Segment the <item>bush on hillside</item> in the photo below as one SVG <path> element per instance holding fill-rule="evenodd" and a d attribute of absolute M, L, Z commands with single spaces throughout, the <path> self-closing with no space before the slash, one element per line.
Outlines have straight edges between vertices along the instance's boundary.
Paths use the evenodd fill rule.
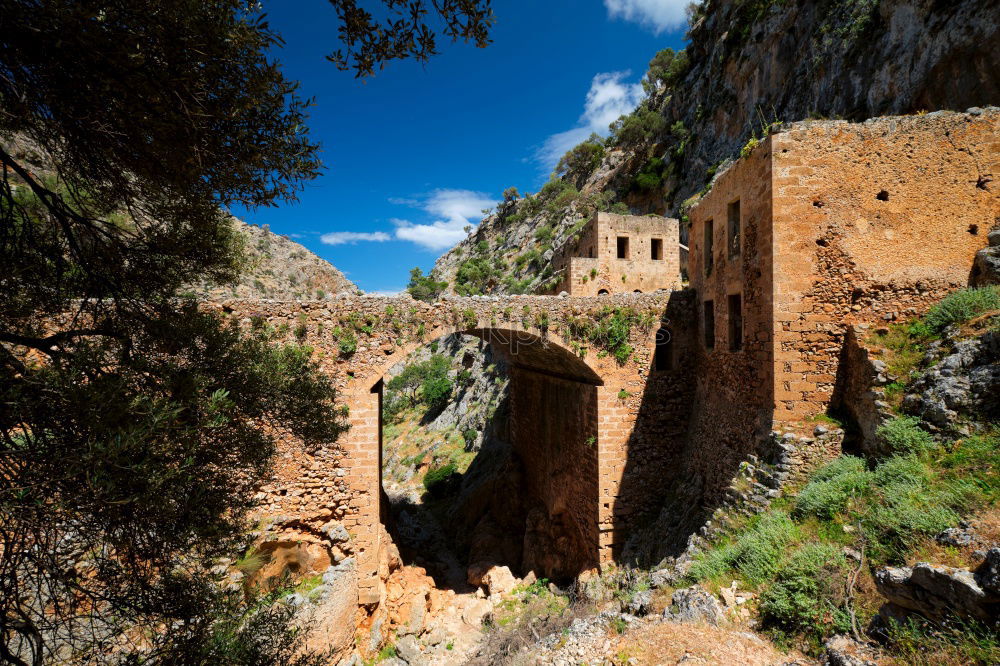
<path fill-rule="evenodd" d="M 620 117 L 612 123 L 609 127 L 611 133 L 607 143 L 614 146 L 634 145 L 646 142 L 660 136 L 666 128 L 666 121 L 660 113 L 645 106 L 641 106 L 631 113 Z"/>
<path fill-rule="evenodd" d="M 851 456 L 843 456 L 828 464 L 816 472 L 809 483 L 800 492 L 795 502 L 793 514 L 796 518 L 812 515 L 824 520 L 830 520 L 838 513 L 844 511 L 851 499 L 864 493 L 871 482 L 872 475 L 866 468 L 864 460 Z"/>
<path fill-rule="evenodd" d="M 598 168 L 605 154 L 604 139 L 596 133 L 592 133 L 589 138 L 568 151 L 559 161 L 555 169 L 555 173 L 557 177 L 569 176 L 578 187 Z"/>
<path fill-rule="evenodd" d="M 951 293 L 930 309 L 924 319 L 927 325 L 935 332 L 940 332 L 949 325 L 963 323 L 970 320 L 979 315 L 992 310 L 1000 310 L 1000 287 L 992 286 L 963 289 Z"/>
<path fill-rule="evenodd" d="M 423 480 L 423 484 L 428 493 L 433 497 L 438 498 L 445 496 L 456 490 L 462 476 L 457 471 L 457 465 L 452 462 L 437 468 L 429 470 L 425 475 Z"/>
<path fill-rule="evenodd" d="M 775 625 L 786 630 L 803 633 L 817 643 L 821 643 L 824 637 L 834 633 L 843 633 L 850 630 L 850 617 L 844 608 L 847 562 L 839 547 L 830 544 L 808 543 L 794 552 L 781 569 L 774 583 L 762 594 L 760 610 L 762 620 L 767 624 Z"/>
<path fill-rule="evenodd" d="M 919 427 L 920 420 L 915 417 L 898 417 L 883 423 L 876 431 L 876 437 L 885 453 L 893 454 L 918 453 L 929 449 L 934 446 L 934 441 L 930 434 Z"/>
<path fill-rule="evenodd" d="M 447 281 L 440 281 L 435 279 L 433 274 L 424 276 L 420 267 L 414 267 L 410 273 L 410 279 L 406 291 L 415 299 L 430 302 L 436 300 L 441 293 L 448 285 Z"/>
<path fill-rule="evenodd" d="M 766 582 L 777 572 L 783 558 L 786 546 L 796 538 L 798 531 L 796 526 L 786 514 L 780 512 L 764 513 L 732 543 L 709 551 L 693 565 L 688 575 L 695 580 L 702 580 L 715 577 L 732 568 L 739 572 L 744 580 L 756 585 Z"/>

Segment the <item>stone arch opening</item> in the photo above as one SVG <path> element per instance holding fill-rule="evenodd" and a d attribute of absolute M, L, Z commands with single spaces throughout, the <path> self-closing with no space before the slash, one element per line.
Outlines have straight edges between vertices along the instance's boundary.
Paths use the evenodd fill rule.
<path fill-rule="evenodd" d="M 415 503 L 411 496 L 403 504 L 395 494 L 392 504 L 384 486 L 382 453 L 386 444 L 385 396 L 387 375 L 404 353 L 394 354 L 378 371 L 368 391 L 378 400 L 378 515 L 401 552 L 405 563 L 412 562 L 429 570 L 438 586 L 459 587 L 466 570 L 486 570 L 490 565 L 507 566 L 517 575 L 533 574 L 555 580 L 568 580 L 600 563 L 599 519 L 598 388 L 604 384 L 600 375 L 581 357 L 545 333 L 506 328 L 473 328 L 455 332 L 479 338 L 479 354 L 502 358 L 510 385 L 507 396 L 482 435 L 482 448 L 443 498 L 425 496 Z M 422 531 L 412 522 L 430 518 L 417 512 L 435 510 L 434 520 L 445 527 L 460 571 L 434 571 L 431 563 L 413 534 Z M 447 339 L 444 334 L 423 341 L 425 346 Z M 424 459 L 421 475 L 433 470 Z"/>

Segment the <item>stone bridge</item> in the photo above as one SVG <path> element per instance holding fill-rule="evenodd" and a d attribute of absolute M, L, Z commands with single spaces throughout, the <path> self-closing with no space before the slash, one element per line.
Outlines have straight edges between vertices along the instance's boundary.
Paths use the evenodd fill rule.
<path fill-rule="evenodd" d="M 676 326 L 688 326 L 682 292 L 591 297 L 520 296 L 453 298 L 430 304 L 403 297 L 345 297 L 320 301 L 230 301 L 215 306 L 248 326 L 273 325 L 279 336 L 311 345 L 318 364 L 334 378 L 350 428 L 333 447 L 305 454 L 297 447 L 282 447 L 275 475 L 262 496 L 268 516 L 297 542 L 338 549 L 333 559 L 349 554 L 356 558 L 360 603 L 377 603 L 380 596 L 380 566 L 385 574 L 381 472 L 381 382 L 388 370 L 416 349 L 455 332 L 477 336 L 508 360 L 510 379 L 510 443 L 525 468 L 522 491 L 539 503 L 552 559 L 545 565 L 557 572 L 578 573 L 612 560 L 630 517 L 655 495 L 648 486 L 659 486 L 683 439 L 682 420 L 670 412 L 685 408 L 686 365 L 677 361 L 686 354 L 675 345 L 691 335 L 675 335 Z M 612 321 L 629 336 L 617 345 L 593 334 L 594 323 Z M 351 542 L 340 545 L 330 532 L 346 526 Z M 656 393 L 655 406 L 647 398 Z"/>

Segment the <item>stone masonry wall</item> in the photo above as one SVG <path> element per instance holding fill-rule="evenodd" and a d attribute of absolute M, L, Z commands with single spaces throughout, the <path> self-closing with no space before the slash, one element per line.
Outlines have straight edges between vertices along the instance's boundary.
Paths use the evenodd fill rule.
<path fill-rule="evenodd" d="M 690 444 L 685 462 L 700 483 L 707 499 L 720 494 L 747 456 L 755 452 L 759 440 L 770 431 L 774 401 L 774 363 L 772 343 L 773 296 L 770 161 L 767 151 L 757 150 L 747 159 L 740 160 L 717 178 L 710 193 L 690 213 L 689 279 L 694 293 L 697 326 L 691 361 L 696 382 L 690 429 Z M 729 297 L 739 295 L 742 321 L 742 348 L 731 349 Z M 731 247 L 728 230 L 731 205 L 739 202 L 739 230 L 737 247 Z M 706 304 L 710 299 L 714 305 L 714 345 L 710 350 L 706 344 Z M 711 266 L 709 270 L 705 230 L 712 221 Z"/>
<path fill-rule="evenodd" d="M 846 326 L 861 323 L 884 323 L 920 314 L 949 291 L 966 285 L 975 252 L 986 245 L 986 234 L 1000 217 L 1000 186 L 993 182 L 1000 173 L 1000 109 L 963 113 L 939 112 L 921 116 L 880 118 L 860 124 L 832 121 L 798 123 L 774 136 L 759 151 L 773 155 L 776 394 L 775 420 L 786 424 L 824 411 L 833 393 Z"/>

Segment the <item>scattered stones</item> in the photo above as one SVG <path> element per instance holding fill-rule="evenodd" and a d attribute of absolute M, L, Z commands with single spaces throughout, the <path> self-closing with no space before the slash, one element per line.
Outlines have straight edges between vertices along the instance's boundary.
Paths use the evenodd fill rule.
<path fill-rule="evenodd" d="M 876 656 L 872 648 L 845 635 L 836 635 L 827 640 L 825 644 L 825 651 L 822 662 L 824 666 L 877 666 Z"/>
<path fill-rule="evenodd" d="M 472 585 L 485 587 L 489 596 L 509 594 L 519 582 L 507 566 L 498 566 L 492 563 L 480 563 L 472 564 L 468 569 L 468 582 Z"/>
<path fill-rule="evenodd" d="M 959 547 L 967 546 L 973 543 L 974 539 L 974 534 L 967 529 L 959 528 L 948 528 L 936 536 L 935 539 L 940 545 Z"/>
<path fill-rule="evenodd" d="M 663 616 L 665 620 L 680 622 L 703 622 L 717 626 L 724 618 L 724 610 L 716 597 L 699 585 L 678 590 L 673 593 L 671 606 L 665 610 Z"/>
<path fill-rule="evenodd" d="M 651 590 L 643 590 L 635 593 L 627 605 L 627 609 L 631 614 L 642 617 L 648 614 L 652 609 L 653 596 Z"/>
<path fill-rule="evenodd" d="M 875 580 L 878 591 L 897 607 L 918 613 L 932 619 L 943 619 L 951 614 L 986 621 L 996 621 L 1000 615 L 1000 595 L 993 587 L 986 591 L 980 586 L 979 579 L 993 586 L 996 582 L 995 567 L 1000 558 L 1000 549 L 992 549 L 998 552 L 984 564 L 983 573 L 974 574 L 967 569 L 938 566 L 923 562 L 917 564 L 913 567 L 886 567 L 876 572 Z M 897 609 L 890 609 L 894 614 Z"/>
<path fill-rule="evenodd" d="M 1000 596 L 1000 548 L 994 547 L 986 551 L 985 560 L 976 571 L 976 579 L 980 586 L 989 594 L 993 596 Z"/>
<path fill-rule="evenodd" d="M 419 645 L 415 637 L 410 635 L 398 639 L 395 644 L 397 652 L 399 658 L 412 665 L 420 664 L 423 660 L 423 655 Z"/>

